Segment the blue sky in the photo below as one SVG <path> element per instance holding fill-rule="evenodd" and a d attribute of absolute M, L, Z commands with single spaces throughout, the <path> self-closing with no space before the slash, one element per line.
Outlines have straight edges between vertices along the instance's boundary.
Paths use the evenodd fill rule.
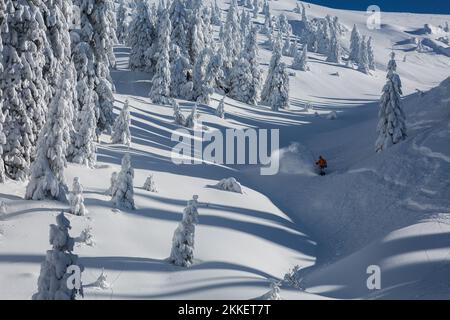
<path fill-rule="evenodd" d="M 369 5 L 379 5 L 382 11 L 402 12 L 425 13 L 450 14 L 450 0 L 377 0 L 307 0 L 306 2 L 337 8 L 355 10 L 361 10 L 365 11 Z"/>

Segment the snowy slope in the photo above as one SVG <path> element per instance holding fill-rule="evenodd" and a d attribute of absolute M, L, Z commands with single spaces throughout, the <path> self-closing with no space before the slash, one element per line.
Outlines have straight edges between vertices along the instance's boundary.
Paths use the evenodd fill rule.
<path fill-rule="evenodd" d="M 89 216 L 69 217 L 73 227 L 71 235 L 77 237 L 84 228 L 91 225 L 95 246 L 80 245 L 75 249 L 85 267 L 86 299 L 247 299 L 259 297 L 269 290 L 271 279 L 282 279 L 285 273 L 297 264 L 308 270 L 305 279 L 306 293 L 284 286 L 281 295 L 287 299 L 351 298 L 448 298 L 440 282 L 448 276 L 450 192 L 449 108 L 450 81 L 438 84 L 450 75 L 450 58 L 438 53 L 419 53 L 398 45 L 410 39 L 426 23 L 436 26 L 450 20 L 450 16 L 384 13 L 382 30 L 372 31 L 365 29 L 365 13 L 331 9 L 310 4 L 307 8 L 309 17 L 323 17 L 327 14 L 336 15 L 350 29 L 356 22 L 363 34 L 373 35 L 378 71 L 372 76 L 324 62 L 325 57 L 309 53 L 311 73 L 298 72 L 291 79 L 291 111 L 273 112 L 264 107 L 252 107 L 226 99 L 227 120 L 215 118 L 214 111 L 221 97 L 215 95 L 212 105 L 199 108 L 203 123 L 211 129 L 242 128 L 280 128 L 281 148 L 287 148 L 294 142 L 299 144 L 298 152 L 285 149 L 280 153 L 282 172 L 274 177 L 261 177 L 255 167 L 234 168 L 219 166 L 176 166 L 171 161 L 171 133 L 178 127 L 173 124 L 171 107 L 152 105 L 148 100 L 149 75 L 128 71 L 128 48 L 117 47 L 118 69 L 112 72 L 116 87 L 116 113 L 127 98 L 130 102 L 133 142 L 130 151 L 136 173 L 135 190 L 137 211 L 115 210 L 105 192 L 112 172 L 119 170 L 119 163 L 127 148 L 109 143 L 109 136 L 104 135 L 98 150 L 98 167 L 92 170 L 72 165 L 65 171 L 68 183 L 77 175 L 83 184 Z M 65 207 L 62 203 L 23 201 L 26 183 L 9 182 L 0 186 L 0 196 L 9 206 L 0 223 L 0 299 L 29 299 L 35 291 L 40 265 L 48 248 L 48 226 Z M 399 70 L 406 94 L 437 87 L 423 95 L 415 94 L 405 99 L 410 137 L 406 142 L 381 155 L 374 154 L 377 100 L 385 80 L 385 68 L 392 45 L 397 51 Z M 194 193 L 200 196 L 200 222 L 196 234 L 195 265 L 188 270 L 171 266 L 165 260 L 170 253 L 171 239 L 185 205 Z M 383 291 L 375 294 L 365 287 L 367 266 L 377 264 L 383 271 Z M 210 187 L 220 180 L 234 175 L 244 186 L 244 194 L 227 193 Z M 291 11 L 295 6 L 295 0 L 271 1 L 273 14 L 285 13 L 294 24 L 300 17 Z M 311 168 L 312 158 L 324 154 L 330 161 L 330 175 L 324 178 L 315 176 Z M 111 289 L 103 290 L 89 287 L 101 273 L 104 267 Z M 145 192 L 142 187 L 149 173 L 154 175 L 158 193 Z M 271 53 L 260 46 L 261 68 L 266 69 Z M 331 121 L 324 116 L 332 110 L 338 111 L 338 120 Z M 303 104 L 309 101 L 316 107 L 312 112 L 303 110 Z M 192 104 L 181 102 L 181 107 L 186 114 Z M 219 1 L 225 10 L 229 1 Z M 434 40 L 435 35 L 421 35 Z"/>

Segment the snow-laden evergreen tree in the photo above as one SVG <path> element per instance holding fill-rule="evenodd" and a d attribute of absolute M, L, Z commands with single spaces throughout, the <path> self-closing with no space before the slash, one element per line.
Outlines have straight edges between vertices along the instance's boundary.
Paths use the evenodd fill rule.
<path fill-rule="evenodd" d="M 149 175 L 146 180 L 143 187 L 144 189 L 144 190 L 155 193 L 157 192 L 157 190 L 153 175 Z"/>
<path fill-rule="evenodd" d="M 361 42 L 360 51 L 359 50 L 360 55 L 358 61 L 358 70 L 363 73 L 368 74 L 369 74 L 370 71 L 369 66 L 369 61 L 367 44 L 365 36 L 364 35 Z"/>
<path fill-rule="evenodd" d="M 189 59 L 187 56 L 181 54 L 180 48 L 176 44 L 172 48 L 171 59 L 172 57 L 171 70 L 170 72 L 171 76 L 170 92 L 172 97 L 178 98 L 180 99 L 191 100 L 193 96 L 192 68 L 190 64 Z"/>
<path fill-rule="evenodd" d="M 305 24 L 309 23 L 308 22 L 307 13 L 306 14 L 306 9 L 303 3 L 302 4 L 302 17 L 301 21 Z"/>
<path fill-rule="evenodd" d="M 78 89 L 82 94 L 78 97 L 83 99 L 80 103 L 82 107 L 78 114 L 75 124 L 75 132 L 72 137 L 72 142 L 70 146 L 68 160 L 72 162 L 93 168 L 96 163 L 96 146 L 95 142 L 96 136 L 96 113 L 95 102 L 97 98 L 94 88 L 93 79 L 90 79 L 88 84 L 81 81 L 78 82 Z"/>
<path fill-rule="evenodd" d="M 107 194 L 111 196 L 115 194 L 116 192 L 118 176 L 118 174 L 117 172 L 113 172 L 111 175 L 110 180 L 110 186 L 106 193 Z"/>
<path fill-rule="evenodd" d="M 172 46 L 176 46 L 180 50 L 179 54 L 190 62 L 189 49 L 188 32 L 191 26 L 190 16 L 190 12 L 187 7 L 187 4 L 185 0 L 175 0 L 171 3 L 170 10 L 170 19 L 172 27 L 171 36 L 171 42 Z"/>
<path fill-rule="evenodd" d="M 216 116 L 223 119 L 225 118 L 225 97 L 224 95 L 218 106 L 215 112 Z"/>
<path fill-rule="evenodd" d="M 70 203 L 70 211 L 73 215 L 80 216 L 85 216 L 88 212 L 84 204 L 83 188 L 80 182 L 78 177 L 75 177 L 73 181 L 72 188 L 69 199 Z"/>
<path fill-rule="evenodd" d="M 126 6 L 123 0 L 121 0 L 117 12 L 117 38 L 119 42 L 123 44 L 126 43 L 128 34 L 128 23 L 127 19 L 128 15 L 128 11 Z"/>
<path fill-rule="evenodd" d="M 264 34 L 268 35 L 272 34 L 273 30 L 273 26 L 272 17 L 270 13 L 270 11 L 268 15 L 267 13 L 264 18 L 265 19 L 264 24 L 264 26 L 262 30 Z"/>
<path fill-rule="evenodd" d="M 269 0 L 264 0 L 262 11 L 262 13 L 266 16 L 270 14 L 270 5 L 268 1 Z"/>
<path fill-rule="evenodd" d="M 69 278 L 71 275 L 68 271 L 68 266 L 78 266 L 82 272 L 84 268 L 78 264 L 78 256 L 73 254 L 75 240 L 68 234 L 71 228 L 69 220 L 61 213 L 56 218 L 56 225 L 50 225 L 50 230 L 49 241 L 52 249 L 47 251 L 45 260 L 41 265 L 40 274 L 38 280 L 38 291 L 32 297 L 33 300 L 75 300 L 78 294 L 83 294 L 82 288 L 69 289 L 67 285 Z"/>
<path fill-rule="evenodd" d="M 75 0 L 80 8 L 81 40 L 89 45 L 92 51 L 94 58 L 94 68 L 96 76 L 95 86 L 94 88 L 98 96 L 97 113 L 97 135 L 105 131 L 109 132 L 114 121 L 113 107 L 114 99 L 113 92 L 114 88 L 110 74 L 110 67 L 115 67 L 115 58 L 113 52 L 113 46 L 117 41 L 114 28 L 116 23 L 110 0 Z"/>
<path fill-rule="evenodd" d="M 375 71 L 376 69 L 374 53 L 372 42 L 372 37 L 369 37 L 368 41 L 367 42 L 368 63 L 370 70 Z"/>
<path fill-rule="evenodd" d="M 261 300 L 282 300 L 281 296 L 280 295 L 280 283 L 274 280 L 274 281 L 271 282 L 271 288 L 269 292 L 268 292 L 259 299 Z"/>
<path fill-rule="evenodd" d="M 259 0 L 253 0 L 253 17 L 254 19 L 258 18 L 258 15 L 260 11 L 260 4 Z"/>
<path fill-rule="evenodd" d="M 5 172 L 5 168 L 3 158 L 3 147 L 6 143 L 6 136 L 3 130 L 3 124 L 6 118 L 3 112 L 3 94 L 1 84 L 0 86 L 0 183 L 5 182 L 6 177 Z M 3 67 L 3 47 L 1 31 L 4 22 L 6 6 L 3 0 L 0 0 L 0 74 L 2 74 L 4 70 Z"/>
<path fill-rule="evenodd" d="M 240 19 L 240 15 L 238 11 L 237 0 L 231 0 L 231 2 L 227 13 L 226 20 L 224 25 L 223 32 L 220 37 L 226 45 L 226 57 L 223 57 L 232 63 L 239 57 L 242 47 L 242 35 L 239 21 Z M 226 74 L 228 74 L 228 70 L 225 70 Z"/>
<path fill-rule="evenodd" d="M 206 83 L 206 79 L 208 66 L 213 54 L 212 50 L 209 48 L 205 48 L 200 54 L 195 63 L 193 70 L 193 100 L 198 101 L 204 100 L 211 94 L 213 89 Z"/>
<path fill-rule="evenodd" d="M 43 73 L 48 58 L 50 58 L 51 48 L 46 36 L 46 28 L 42 14 L 37 2 L 27 1 L 7 1 L 0 32 L 3 45 L 3 70 L 0 74 L 0 88 L 2 92 L 3 112 L 6 117 L 3 128 L 6 139 L 3 155 L 6 176 L 16 180 L 24 180 L 28 176 L 30 164 L 34 157 L 37 137 L 45 122 L 48 102 L 52 94 Z"/>
<path fill-rule="evenodd" d="M 172 242 L 172 247 L 169 261 L 176 266 L 185 267 L 189 267 L 193 264 L 194 260 L 195 231 L 195 227 L 198 222 L 198 196 L 194 196 L 192 200 L 188 201 L 187 206 L 184 210 L 183 217 L 174 234 Z"/>
<path fill-rule="evenodd" d="M 131 47 L 129 63 L 131 70 L 142 71 L 153 73 L 154 65 L 152 65 L 153 49 L 157 42 L 157 36 L 154 15 L 151 10 L 150 5 L 145 1 L 137 1 L 134 14 L 128 30 L 128 45 Z"/>
<path fill-rule="evenodd" d="M 212 12 L 211 21 L 214 25 L 219 26 L 222 24 L 221 19 L 222 14 L 221 9 L 217 2 L 217 0 L 214 0 L 214 3 L 212 3 Z"/>
<path fill-rule="evenodd" d="M 163 10 L 158 18 L 158 42 L 156 56 L 157 54 L 157 63 L 155 73 L 152 80 L 152 86 L 150 92 L 150 97 L 153 103 L 160 104 L 168 104 L 170 96 L 171 74 L 171 69 L 169 59 L 170 35 L 172 29 L 168 10 Z"/>
<path fill-rule="evenodd" d="M 196 101 L 200 103 L 206 104 L 210 104 L 210 96 L 214 93 L 215 89 L 221 89 L 225 87 L 224 81 L 223 62 L 221 52 L 215 52 L 211 49 L 208 48 L 204 49 L 209 51 L 208 56 L 208 62 L 205 69 L 204 73 L 204 77 L 201 85 L 201 89 L 198 96 Z"/>
<path fill-rule="evenodd" d="M 131 158 L 128 153 L 123 156 L 121 170 L 117 176 L 117 180 L 113 188 L 112 201 L 116 207 L 121 208 L 131 209 L 135 210 L 134 193 L 133 183 L 134 177 L 134 170 L 131 165 Z"/>
<path fill-rule="evenodd" d="M 272 110 L 276 111 L 280 109 L 289 109 L 289 76 L 284 63 L 280 63 L 273 71 L 273 74 L 271 78 L 270 90 L 269 91 L 270 93 L 263 102 L 264 103 L 272 108 Z"/>
<path fill-rule="evenodd" d="M 278 41 L 273 52 L 266 81 L 264 85 L 261 97 L 262 102 L 270 107 L 274 110 L 278 110 L 279 108 L 288 109 L 289 107 L 289 77 L 287 73 L 286 67 L 284 63 L 281 63 L 281 46 Z"/>
<path fill-rule="evenodd" d="M 197 104 L 194 104 L 192 108 L 191 112 L 187 118 L 186 117 L 186 122 L 185 126 L 188 128 L 193 129 L 196 127 L 198 118 L 199 118 L 198 109 L 198 108 Z"/>
<path fill-rule="evenodd" d="M 174 99 L 172 99 L 172 104 L 174 115 L 174 122 L 179 125 L 184 126 L 186 125 L 186 119 L 184 115 L 181 112 L 178 102 Z"/>
<path fill-rule="evenodd" d="M 328 54 L 327 58 L 327 62 L 337 63 L 339 64 L 342 62 L 341 57 L 341 46 L 339 42 L 337 33 L 333 31 L 331 37 Z"/>
<path fill-rule="evenodd" d="M 360 55 L 361 43 L 362 41 L 361 36 L 357 27 L 356 24 L 355 24 L 352 30 L 350 42 L 350 49 L 349 60 L 352 61 L 357 64 L 359 63 Z"/>
<path fill-rule="evenodd" d="M 262 75 L 259 68 L 258 57 L 258 49 L 257 36 L 258 30 L 255 26 L 248 34 L 245 42 L 244 49 L 241 54 L 240 62 L 235 65 L 231 74 L 231 89 L 229 95 L 230 97 L 239 101 L 253 105 L 257 105 L 259 101 L 262 82 Z"/>
<path fill-rule="evenodd" d="M 206 48 L 210 47 L 212 38 L 211 19 L 211 14 L 208 6 L 205 5 L 204 1 L 197 0 L 188 1 L 189 19 L 190 23 L 189 27 L 187 31 L 188 37 L 188 52 L 190 60 L 191 65 L 194 65 L 199 54 Z"/>
<path fill-rule="evenodd" d="M 66 79 L 69 83 L 69 87 L 73 90 L 68 91 L 69 96 L 65 99 L 69 105 L 67 110 L 69 110 L 67 122 L 71 127 L 68 129 L 73 132 L 72 122 L 78 109 L 78 101 L 76 88 L 77 76 L 75 67 L 71 57 L 70 17 L 72 12 L 73 4 L 72 0 L 50 0 L 42 3 L 41 9 L 43 13 L 43 17 L 47 28 L 47 38 L 51 47 L 51 51 L 46 58 L 47 65 L 44 71 L 44 77 L 51 88 L 51 96 L 46 98 L 47 102 L 54 96 L 59 85 L 58 81 L 61 74 L 66 74 Z"/>
<path fill-rule="evenodd" d="M 129 146 L 131 145 L 131 134 L 130 130 L 131 124 L 131 117 L 129 109 L 129 104 L 128 100 L 126 100 L 122 109 L 114 124 L 111 139 L 113 144 L 123 144 Z"/>
<path fill-rule="evenodd" d="M 296 52 L 295 56 L 294 56 L 292 68 L 296 70 L 305 71 L 309 71 L 309 68 L 307 62 L 307 44 L 304 44 L 303 48 L 302 50 L 298 49 Z"/>
<path fill-rule="evenodd" d="M 383 89 L 383 92 L 380 103 L 379 120 L 377 128 L 378 136 L 375 147 L 376 152 L 381 152 L 395 144 L 397 144 L 406 139 L 407 135 L 406 122 L 401 100 L 402 90 L 402 85 L 400 77 L 396 72 L 397 66 L 395 59 L 395 53 L 391 52 L 391 59 L 388 65 L 387 82 Z"/>
<path fill-rule="evenodd" d="M 64 170 L 66 166 L 66 156 L 70 140 L 70 127 L 72 126 L 67 123 L 71 120 L 69 116 L 71 112 L 70 108 L 69 93 L 72 89 L 68 74 L 69 70 L 66 75 L 61 78 L 61 82 L 56 94 L 53 98 L 49 108 L 49 113 L 45 125 L 40 134 L 37 144 L 36 158 L 31 166 L 31 177 L 26 189 L 26 193 L 25 198 L 33 200 L 56 199 L 62 201 L 67 201 L 67 195 L 68 189 L 64 181 Z"/>

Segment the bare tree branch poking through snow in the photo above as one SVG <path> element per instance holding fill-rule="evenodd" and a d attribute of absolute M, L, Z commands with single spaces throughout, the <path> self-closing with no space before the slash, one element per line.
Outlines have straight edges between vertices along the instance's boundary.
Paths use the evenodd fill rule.
<path fill-rule="evenodd" d="M 64 215 L 64 213 L 60 213 L 56 218 L 56 225 L 50 225 L 50 235 L 49 239 L 52 249 L 47 251 L 46 258 L 41 267 L 40 275 L 38 279 L 38 292 L 32 296 L 32 300 L 75 300 L 78 294 L 82 294 L 82 286 L 70 289 L 68 285 L 71 275 L 68 271 L 69 266 L 77 266 L 81 272 L 84 268 L 77 264 L 78 256 L 73 254 L 74 243 L 74 239 L 70 237 L 69 230 L 71 229 L 70 222 Z"/>
<path fill-rule="evenodd" d="M 193 264 L 194 260 L 195 225 L 198 223 L 198 213 L 197 209 L 198 205 L 198 196 L 193 196 L 192 200 L 188 201 L 187 206 L 184 210 L 183 217 L 178 227 L 175 231 L 173 238 L 171 253 L 169 259 L 170 262 L 178 266 L 185 267 L 189 267 Z"/>

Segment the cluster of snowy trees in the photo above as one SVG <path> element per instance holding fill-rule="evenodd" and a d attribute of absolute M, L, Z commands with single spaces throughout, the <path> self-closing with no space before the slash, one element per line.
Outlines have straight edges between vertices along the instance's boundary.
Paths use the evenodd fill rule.
<path fill-rule="evenodd" d="M 376 67 L 375 64 L 373 47 L 372 43 L 372 39 L 370 36 L 367 40 L 366 36 L 361 36 L 361 35 L 356 25 L 354 25 L 351 35 L 349 59 L 349 63 L 353 63 L 357 65 L 358 70 L 368 75 L 370 71 L 375 71 Z"/>
<path fill-rule="evenodd" d="M 64 169 L 68 161 L 90 166 L 95 165 L 95 141 L 101 133 L 110 131 L 114 122 L 113 111 L 113 87 L 109 70 L 116 65 L 112 49 L 117 40 L 115 31 L 117 27 L 112 0 L 73 0 L 33 1 L 0 0 L 0 72 L 0 142 L 1 146 L 0 177 L 1 182 L 7 177 L 16 180 L 23 180 L 30 178 L 26 193 L 26 199 L 40 200 L 46 198 L 67 200 L 68 192 L 64 180 Z"/>
<path fill-rule="evenodd" d="M 270 14 L 268 1 L 254 0 L 240 1 L 232 0 L 222 23 L 222 11 L 215 0 L 211 2 L 183 0 L 161 1 L 158 6 L 149 4 L 144 1 L 137 3 L 132 20 L 127 30 L 127 43 L 131 46 L 130 69 L 148 72 L 153 80 L 149 95 L 153 103 L 170 104 L 173 98 L 188 100 L 208 104 L 213 93 L 218 92 L 237 100 L 254 105 L 261 101 L 262 73 L 259 68 L 257 35 L 259 30 L 253 22 L 262 8 L 264 14 Z M 280 23 L 280 27 L 288 33 L 293 34 L 286 17 Z M 213 26 L 217 26 L 220 30 L 218 40 L 214 37 Z M 176 123 L 181 122 L 181 117 L 175 108 Z M 245 7 L 240 10 L 239 5 Z"/>

